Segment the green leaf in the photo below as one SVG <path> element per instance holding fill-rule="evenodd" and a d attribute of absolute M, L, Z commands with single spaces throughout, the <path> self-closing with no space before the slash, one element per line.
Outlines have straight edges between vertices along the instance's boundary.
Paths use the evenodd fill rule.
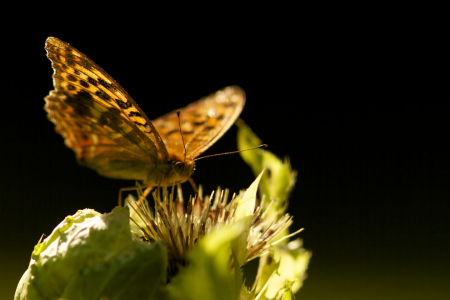
<path fill-rule="evenodd" d="M 263 288 L 267 285 L 269 280 L 273 277 L 275 272 L 277 271 L 279 266 L 279 262 L 275 261 L 274 256 L 273 258 L 273 253 L 270 252 L 269 254 L 261 257 L 259 265 L 257 278 L 259 278 L 258 282 L 257 283 L 255 291 L 259 294 L 262 291 L 262 294 L 264 295 L 267 289 L 263 291 Z"/>
<path fill-rule="evenodd" d="M 152 245 L 137 245 L 128 249 L 113 259 L 101 262 L 82 270 L 73 278 L 65 290 L 61 298 L 68 299 L 84 299 L 88 300 L 105 299 L 156 299 L 160 288 L 166 284 L 166 248 L 164 243 L 156 243 Z"/>
<path fill-rule="evenodd" d="M 256 179 L 245 192 L 243 196 L 238 200 L 236 202 L 237 206 L 235 214 L 235 220 L 240 220 L 247 216 L 252 216 L 255 209 L 256 201 L 256 194 L 258 190 L 258 186 L 260 182 L 261 178 L 263 174 L 263 170 L 261 172 Z"/>
<path fill-rule="evenodd" d="M 250 300 L 254 299 L 255 291 L 256 290 L 248 290 L 244 283 L 243 283 L 241 287 L 241 291 L 240 293 L 239 300 Z"/>
<path fill-rule="evenodd" d="M 151 246 L 138 240 L 132 239 L 129 226 L 128 209 L 117 207 L 109 214 L 100 214 L 92 210 L 78 211 L 75 215 L 67 217 L 52 233 L 49 237 L 35 247 L 29 268 L 25 273 L 17 289 L 15 299 L 56 299 L 62 297 L 69 299 L 99 299 L 104 296 L 110 299 L 142 299 L 142 294 L 146 300 L 157 291 L 157 287 L 165 283 L 166 260 L 164 246 L 158 245 Z M 138 293 L 138 298 L 132 298 Z M 137 287 L 138 282 L 142 285 Z M 151 279 L 151 283 L 146 282 Z"/>
<path fill-rule="evenodd" d="M 269 151 L 263 150 L 254 150 L 240 153 L 245 162 L 250 166 L 256 177 L 264 168 L 266 171 L 261 180 L 259 187 L 261 194 L 269 198 L 270 201 L 274 201 L 268 213 L 268 215 L 275 213 L 280 214 L 284 213 L 283 208 L 296 181 L 296 171 L 292 171 L 288 158 L 283 161 Z M 241 119 L 236 123 L 238 126 L 238 149 L 243 150 L 255 147 L 261 144 L 261 141 Z"/>
<path fill-rule="evenodd" d="M 292 290 L 290 288 L 286 288 L 285 291 L 284 291 L 281 299 L 284 300 L 291 300 L 293 299 Z"/>
<path fill-rule="evenodd" d="M 174 278 L 168 289 L 171 299 L 194 300 L 214 299 L 221 300 L 237 300 L 239 296 L 242 283 L 237 284 L 231 266 L 231 243 L 240 236 L 245 229 L 241 221 L 228 226 L 219 228 L 214 230 L 204 237 L 197 245 L 198 246 L 188 253 L 189 266 L 179 272 L 181 273 Z"/>
<path fill-rule="evenodd" d="M 238 150 L 244 150 L 259 146 L 263 143 L 244 122 L 242 119 L 238 119 L 235 123 L 238 127 L 237 140 Z M 259 149 L 256 150 L 240 152 L 240 154 L 243 159 L 251 168 L 254 172 L 255 176 L 261 172 L 263 168 L 262 165 L 262 154 L 265 150 Z"/>
<path fill-rule="evenodd" d="M 289 287 L 293 293 L 297 292 L 301 287 L 306 276 L 306 272 L 311 256 L 311 252 L 304 250 L 300 239 L 297 239 L 285 245 L 274 248 L 274 257 L 279 263 L 278 270 L 269 283 L 266 293 L 265 292 L 266 297 L 271 298 L 275 296 L 281 290 Z"/>
<path fill-rule="evenodd" d="M 311 256 L 311 253 L 304 250 L 298 240 L 287 244 L 287 239 L 278 243 L 274 246 L 271 254 L 260 258 L 260 265 L 258 271 L 259 280 L 256 286 L 256 292 L 258 296 L 272 299 L 283 294 L 283 298 L 291 297 L 301 286 L 303 281 L 306 277 L 305 273 Z M 286 202 L 291 192 L 296 181 L 296 171 L 292 170 L 291 166 L 287 158 L 283 161 L 269 151 L 263 150 L 249 151 L 240 153 L 245 162 L 250 166 L 255 175 L 260 173 L 264 168 L 265 171 L 261 179 L 259 187 L 260 195 L 265 195 L 269 201 L 265 201 L 261 211 L 266 215 L 266 219 L 273 217 L 277 219 L 285 213 Z M 260 145 L 262 142 L 242 120 L 238 120 L 237 124 L 239 128 L 238 133 L 238 147 L 240 151 Z M 289 233 L 287 229 L 279 233 L 273 240 L 278 240 Z M 285 291 L 289 288 L 289 292 Z"/>
<path fill-rule="evenodd" d="M 255 209 L 256 203 L 256 196 L 258 188 L 258 185 L 261 179 L 263 171 L 261 173 L 244 193 L 242 196 L 234 201 L 237 205 L 233 220 L 241 223 L 243 229 L 239 236 L 232 241 L 231 245 L 234 256 L 238 263 L 239 267 L 244 266 L 247 256 L 247 244 L 248 236 L 250 232 L 251 223 Z"/>

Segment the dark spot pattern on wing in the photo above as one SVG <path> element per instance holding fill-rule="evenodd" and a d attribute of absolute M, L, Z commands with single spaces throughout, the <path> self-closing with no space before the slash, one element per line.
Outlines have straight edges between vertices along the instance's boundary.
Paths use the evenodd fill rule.
<path fill-rule="evenodd" d="M 64 103 L 65 104 L 73 108 L 75 114 L 84 117 L 92 117 L 92 111 L 91 107 L 93 107 L 94 103 L 93 98 L 90 94 L 86 92 L 81 91 L 77 93 L 76 97 L 71 96 L 73 95 L 68 95 Z"/>
<path fill-rule="evenodd" d="M 129 114 L 130 117 L 136 116 L 141 117 L 143 116 L 138 112 L 136 111 L 131 111 Z"/>
<path fill-rule="evenodd" d="M 78 79 L 74 76 L 70 74 L 67 76 L 67 78 L 68 80 L 72 82 L 78 81 L 76 80 Z"/>
<path fill-rule="evenodd" d="M 86 149 L 84 145 L 91 145 L 91 149 L 95 152 L 95 145 L 114 142 L 115 145 L 119 145 L 131 152 L 142 153 L 146 152 L 146 146 L 141 138 L 131 126 L 127 124 L 121 116 L 120 110 L 114 107 L 106 108 L 96 103 L 93 96 L 85 91 L 80 91 L 77 95 L 73 95 L 62 92 L 53 91 L 44 99 L 47 101 L 45 108 L 47 110 L 49 119 L 56 124 L 56 130 L 63 135 L 66 140 L 66 144 L 77 153 L 77 157 L 87 155 Z M 109 138 L 109 142 L 104 138 Z"/>
<path fill-rule="evenodd" d="M 129 102 L 125 102 L 119 99 L 115 99 L 116 102 L 119 106 L 120 107 L 123 109 L 127 109 L 131 107 L 133 105 Z"/>
<path fill-rule="evenodd" d="M 96 80 L 88 76 L 87 77 L 87 81 L 91 84 L 97 87 L 98 83 Z"/>
<path fill-rule="evenodd" d="M 192 159 L 196 157 L 212 145 L 215 141 L 221 137 L 234 122 L 240 113 L 245 103 L 245 96 L 243 92 L 239 87 L 231 86 L 210 95 L 200 100 L 195 102 L 180 110 L 180 122 L 186 148 L 187 159 Z M 170 154 L 173 155 L 184 151 L 181 135 L 175 135 L 175 132 L 179 132 L 178 123 L 179 121 L 175 110 L 153 121 L 156 128 L 160 134 Z"/>
<path fill-rule="evenodd" d="M 85 81 L 83 80 L 79 80 L 80 85 L 85 88 L 89 88 L 89 84 Z"/>
<path fill-rule="evenodd" d="M 103 91 L 101 90 L 97 90 L 95 93 L 95 95 L 106 101 L 111 101 L 111 97 Z"/>

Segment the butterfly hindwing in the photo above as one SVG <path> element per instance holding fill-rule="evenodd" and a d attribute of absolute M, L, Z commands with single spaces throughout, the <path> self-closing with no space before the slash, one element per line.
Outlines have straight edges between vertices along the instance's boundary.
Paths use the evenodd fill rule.
<path fill-rule="evenodd" d="M 186 159 L 193 159 L 210 147 L 214 143 L 224 134 L 235 121 L 241 112 L 245 103 L 245 95 L 243 90 L 236 86 L 230 86 L 190 104 L 184 108 L 180 109 L 180 113 L 181 127 L 185 141 L 186 149 Z M 182 155 L 184 150 L 179 129 L 177 113 L 174 111 L 152 121 L 157 130 L 160 134 L 165 144 L 170 156 Z"/>

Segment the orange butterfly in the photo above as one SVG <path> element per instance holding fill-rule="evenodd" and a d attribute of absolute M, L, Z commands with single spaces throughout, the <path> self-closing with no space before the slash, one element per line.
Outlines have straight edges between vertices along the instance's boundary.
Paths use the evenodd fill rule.
<path fill-rule="evenodd" d="M 124 89 L 109 75 L 85 55 L 70 45 L 54 37 L 49 37 L 46 41 L 45 49 L 54 69 L 53 80 L 55 89 L 45 98 L 46 102 L 45 109 L 48 113 L 48 118 L 56 125 L 55 130 L 64 137 L 66 145 L 74 151 L 80 164 L 95 170 L 101 175 L 112 178 L 141 180 L 145 186 L 169 186 L 190 180 L 195 188 L 191 178 L 194 168 L 194 159 L 219 139 L 235 121 L 241 112 L 245 103 L 245 95 L 242 89 L 236 86 L 227 87 L 195 102 L 180 110 L 180 119 L 175 111 L 151 121 Z M 185 144 L 180 133 L 179 119 L 184 138 Z"/>

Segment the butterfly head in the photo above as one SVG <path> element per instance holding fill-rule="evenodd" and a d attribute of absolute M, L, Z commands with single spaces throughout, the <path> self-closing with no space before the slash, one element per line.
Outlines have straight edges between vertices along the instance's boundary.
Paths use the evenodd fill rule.
<path fill-rule="evenodd" d="M 186 160 L 188 161 L 173 161 L 171 164 L 171 168 L 168 174 L 165 176 L 164 181 L 165 185 L 171 185 L 184 182 L 188 180 L 191 176 L 194 170 L 194 165 L 195 165 L 194 161 L 190 160 Z"/>

